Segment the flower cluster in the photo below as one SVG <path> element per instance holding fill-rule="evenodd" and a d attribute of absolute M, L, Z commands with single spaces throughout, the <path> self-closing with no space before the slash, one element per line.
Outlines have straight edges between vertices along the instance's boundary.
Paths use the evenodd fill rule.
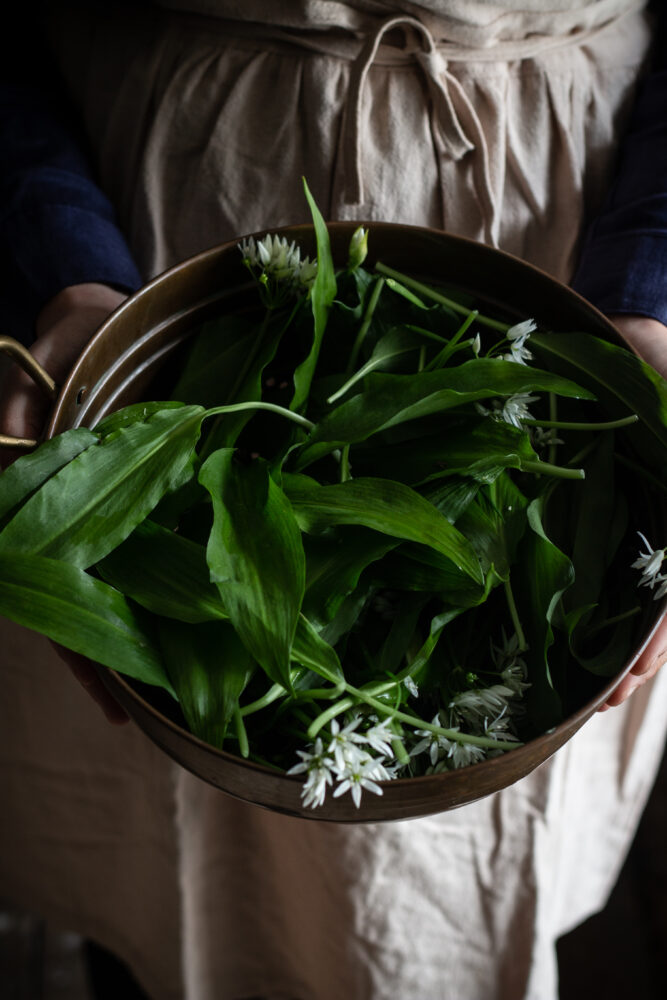
<path fill-rule="evenodd" d="M 667 574 L 660 573 L 667 549 L 652 549 L 646 538 L 642 533 L 638 533 L 646 548 L 646 552 L 641 552 L 637 560 L 632 563 L 632 568 L 641 569 L 642 573 L 639 586 L 648 586 L 651 590 L 658 584 L 658 588 L 654 595 L 654 599 L 659 599 L 667 594 Z"/>
<path fill-rule="evenodd" d="M 377 782 L 389 780 L 396 776 L 395 768 L 385 765 L 393 755 L 391 743 L 390 719 L 385 719 L 381 724 L 372 718 L 358 715 L 342 728 L 335 718 L 330 725 L 330 740 L 326 748 L 322 738 L 318 737 L 309 750 L 297 751 L 301 761 L 286 772 L 291 775 L 307 774 L 302 791 L 302 799 L 305 806 L 314 808 L 323 804 L 328 788 L 337 783 L 332 795 L 335 799 L 349 790 L 356 807 L 360 805 L 362 789 L 381 795 L 383 790 Z M 372 723 L 369 728 L 359 732 L 360 724 L 367 721 Z"/>
<path fill-rule="evenodd" d="M 290 244 L 286 238 L 268 234 L 260 240 L 255 240 L 252 236 L 245 239 L 238 245 L 245 264 L 257 279 L 262 296 L 267 306 L 276 306 L 292 294 L 308 290 L 314 282 L 317 272 L 317 261 L 311 261 L 309 257 L 301 258 L 301 250 L 293 240 Z"/>
<path fill-rule="evenodd" d="M 514 426 L 524 431 L 524 421 L 531 420 L 532 416 L 528 407 L 537 401 L 539 397 L 524 393 L 517 393 L 503 400 L 493 399 L 491 409 L 486 408 L 482 404 L 476 403 L 476 409 L 482 416 L 490 416 L 497 420 L 501 420 Z"/>
<path fill-rule="evenodd" d="M 536 330 L 536 324 L 534 320 L 530 319 L 513 326 L 507 330 L 506 337 L 510 344 L 510 351 L 502 356 L 503 360 L 511 361 L 525 365 L 528 359 L 532 359 L 533 356 L 526 346 L 526 342 L 531 333 Z"/>

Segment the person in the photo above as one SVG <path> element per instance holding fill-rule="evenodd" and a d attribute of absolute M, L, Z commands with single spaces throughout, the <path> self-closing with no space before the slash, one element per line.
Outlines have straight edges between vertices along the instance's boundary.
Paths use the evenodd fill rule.
<path fill-rule="evenodd" d="M 5 193 L 5 241 L 39 309 L 33 350 L 60 379 L 99 322 L 137 283 L 211 243 L 305 219 L 297 177 L 305 174 L 326 217 L 383 219 L 435 226 L 498 245 L 570 281 L 578 258 L 584 217 L 598 215 L 581 256 L 576 285 L 607 311 L 633 348 L 667 374 L 665 274 L 665 181 L 664 68 L 647 77 L 630 123 L 630 101 L 647 66 L 654 28 L 646 4 L 632 0 L 523 4 L 457 0 L 249 3 L 202 1 L 109 11 L 59 9 L 49 23 L 49 38 L 87 138 L 103 195 L 72 140 L 72 124 L 40 103 L 21 119 L 47 131 L 56 166 Z M 342 827 L 277 816 L 236 801 L 176 769 L 133 728 L 102 727 L 86 694 L 67 682 L 43 640 L 3 623 L 3 734 L 5 815 L 0 830 L 0 877 L 4 895 L 99 940 L 127 960 L 155 1000 L 384 998 L 546 1000 L 558 994 L 553 941 L 602 906 L 615 880 L 660 759 L 667 723 L 663 673 L 667 630 L 662 627 L 611 700 L 617 710 L 597 716 L 548 763 L 515 786 L 458 811 L 402 824 Z M 4 396 L 4 428 L 13 433 L 37 432 L 42 418 L 28 385 L 16 379 Z M 16 178 L 34 165 L 34 147 L 12 134 Z M 603 207 L 619 135 L 630 128 L 611 200 Z M 87 684 L 90 674 L 80 662 L 74 667 Z"/>

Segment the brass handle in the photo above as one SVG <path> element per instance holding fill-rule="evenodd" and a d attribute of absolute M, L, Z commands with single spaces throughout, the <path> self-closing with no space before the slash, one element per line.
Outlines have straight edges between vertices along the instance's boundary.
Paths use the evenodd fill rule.
<path fill-rule="evenodd" d="M 59 390 L 54 380 L 27 349 L 18 341 L 10 337 L 0 336 L 0 352 L 8 355 L 40 386 L 51 399 L 56 400 Z M 36 447 L 38 442 L 31 439 L 14 437 L 0 434 L 0 446 L 19 449 L 27 449 Z"/>

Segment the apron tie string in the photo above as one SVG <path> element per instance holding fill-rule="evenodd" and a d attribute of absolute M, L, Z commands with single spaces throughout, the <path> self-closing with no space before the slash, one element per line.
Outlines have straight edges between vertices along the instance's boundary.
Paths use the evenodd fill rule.
<path fill-rule="evenodd" d="M 364 202 L 364 194 L 361 167 L 361 118 L 364 89 L 369 70 L 375 59 L 384 35 L 393 28 L 413 28 L 420 38 L 421 47 L 411 53 L 422 69 L 431 100 L 431 129 L 440 157 L 448 157 L 457 162 L 471 152 L 476 151 L 474 173 L 476 190 L 483 221 L 486 242 L 495 243 L 494 233 L 495 202 L 490 181 L 488 147 L 480 121 L 469 99 L 458 81 L 449 71 L 428 28 L 415 18 L 404 16 L 389 19 L 381 23 L 367 39 L 352 65 L 343 127 L 344 200 L 346 204 L 355 205 Z M 442 174 L 440 169 L 444 212 L 445 210 Z M 462 125 L 461 118 L 465 120 L 466 128 Z"/>

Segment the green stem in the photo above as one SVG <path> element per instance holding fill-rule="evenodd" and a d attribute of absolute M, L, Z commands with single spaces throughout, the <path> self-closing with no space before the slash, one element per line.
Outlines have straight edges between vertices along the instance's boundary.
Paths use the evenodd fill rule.
<path fill-rule="evenodd" d="M 453 311 L 463 315 L 469 315 L 470 309 L 436 291 L 430 287 L 385 265 L 381 262 L 377 262 L 375 266 L 377 271 L 384 275 L 392 277 L 419 292 L 430 299 L 448 307 Z M 513 325 L 495 320 L 480 313 L 477 317 L 480 323 L 504 333 Z"/>
<path fill-rule="evenodd" d="M 583 469 L 572 469 L 554 465 L 548 462 L 526 460 L 522 462 L 522 470 L 524 471 L 551 476 L 558 478 L 582 480 L 586 477 Z"/>
<path fill-rule="evenodd" d="M 340 468 L 340 481 L 345 482 L 351 479 L 351 474 L 349 457 L 350 449 L 350 444 L 346 444 L 343 448 L 341 453 Z"/>
<path fill-rule="evenodd" d="M 250 715 L 267 707 L 274 702 L 285 695 L 287 691 L 285 687 L 279 684 L 274 684 L 262 697 L 240 709 L 241 716 Z"/>
<path fill-rule="evenodd" d="M 380 294 L 385 283 L 384 278 L 380 278 L 374 285 L 363 320 L 352 347 L 346 371 L 351 373 L 356 366 L 358 355 L 372 319 Z"/>
<path fill-rule="evenodd" d="M 321 713 L 310 725 L 308 729 L 308 738 L 312 741 L 315 739 L 321 729 L 329 722 L 337 716 L 355 706 L 355 699 L 346 697 Z"/>
<path fill-rule="evenodd" d="M 549 408 L 550 422 L 555 423 L 557 419 L 558 408 L 557 395 L 553 392 L 549 392 Z M 551 435 L 547 455 L 548 462 L 555 465 L 557 453 L 557 446 L 553 439 L 553 435 Z"/>
<path fill-rule="evenodd" d="M 486 737 L 480 737 L 462 733 L 458 730 L 446 729 L 435 724 L 426 722 L 419 718 L 391 708 L 363 691 L 348 685 L 347 690 L 382 714 L 388 715 L 397 720 L 405 723 L 416 729 L 433 732 L 455 742 L 472 744 L 487 749 L 511 750 L 521 746 L 519 742 L 499 741 Z"/>
<path fill-rule="evenodd" d="M 426 370 L 430 371 L 444 367 L 447 361 L 455 351 L 459 341 L 479 314 L 477 310 L 472 310 L 448 343 L 428 365 Z"/>
<path fill-rule="evenodd" d="M 518 640 L 520 653 L 528 649 L 528 645 L 522 628 L 509 577 L 504 582 L 504 587 L 506 598 L 512 621 Z"/>
<path fill-rule="evenodd" d="M 629 610 L 608 618 L 586 632 L 586 639 L 588 639 L 606 628 L 638 614 L 641 610 L 641 606 L 637 606 Z"/>
<path fill-rule="evenodd" d="M 239 744 L 239 750 L 242 757 L 248 758 L 249 754 L 249 745 L 247 733 L 243 720 L 241 711 L 237 708 L 233 714 L 235 728 Z"/>
<path fill-rule="evenodd" d="M 396 759 L 400 764 L 405 765 L 409 764 L 411 761 L 410 755 L 405 747 L 404 743 L 400 738 L 396 737 L 395 739 L 392 739 L 391 744 L 394 755 Z"/>
<path fill-rule="evenodd" d="M 204 413 L 204 418 L 216 415 L 255 409 L 272 412 L 283 416 L 289 419 L 310 431 L 315 427 L 315 424 L 300 414 L 279 405 L 261 401 L 249 401 L 241 403 L 233 404 L 211 408 Z"/>
<path fill-rule="evenodd" d="M 610 430 L 626 426 L 637 422 L 639 418 L 635 413 L 630 416 L 616 420 L 604 422 L 572 422 L 553 420 L 546 420 L 528 419 L 523 421 L 524 425 L 569 430 L 580 430 L 585 431 Z"/>

